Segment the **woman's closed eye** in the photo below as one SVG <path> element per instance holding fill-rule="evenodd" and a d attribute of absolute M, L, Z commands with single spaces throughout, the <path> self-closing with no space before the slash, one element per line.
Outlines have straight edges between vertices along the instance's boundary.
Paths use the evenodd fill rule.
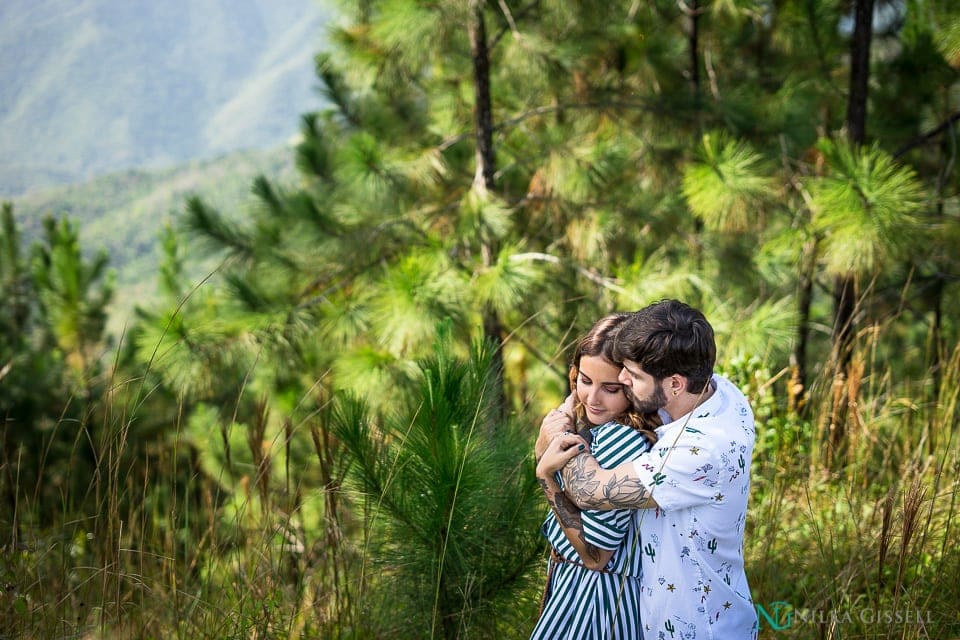
<path fill-rule="evenodd" d="M 610 394 L 618 394 L 623 392 L 623 384 L 616 382 L 604 382 L 599 384 L 603 391 Z M 585 387 L 590 387 L 594 384 L 592 379 L 581 373 L 579 379 L 580 384 Z"/>

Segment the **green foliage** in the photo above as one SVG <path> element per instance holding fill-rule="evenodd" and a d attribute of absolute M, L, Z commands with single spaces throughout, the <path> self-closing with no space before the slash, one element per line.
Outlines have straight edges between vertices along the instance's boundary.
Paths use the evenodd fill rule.
<path fill-rule="evenodd" d="M 693 212 L 703 219 L 708 228 L 723 231 L 745 231 L 762 226 L 764 206 L 773 198 L 775 184 L 763 162 L 762 156 L 751 149 L 748 143 L 729 139 L 722 132 L 703 135 L 702 157 L 698 163 L 688 167 L 683 180 L 684 193 Z"/>
<path fill-rule="evenodd" d="M 40 314 L 36 284 L 24 253 L 20 230 L 11 204 L 4 202 L 2 210 L 2 226 L 0 240 L 0 294 L 5 301 L 0 316 L 0 380 L 3 389 L 0 395 L 0 413 L 3 417 L 3 458 L 6 469 L 24 452 L 31 454 L 27 464 L 17 465 L 28 487 L 39 481 L 39 461 L 33 458 L 42 440 L 39 430 L 52 424 L 67 403 L 70 392 L 63 354 L 50 348 L 52 340 Z M 8 476 L 2 484 L 11 494 L 16 490 Z"/>
<path fill-rule="evenodd" d="M 923 205 L 924 191 L 913 169 L 898 164 L 878 147 L 862 150 L 824 140 L 820 146 L 828 167 L 828 174 L 814 183 L 812 190 L 813 224 L 825 237 L 824 257 L 828 271 L 837 274 L 871 274 L 882 268 L 888 261 L 913 255 L 927 240 L 916 215 Z"/>
<path fill-rule="evenodd" d="M 452 353 L 450 343 L 441 342 L 434 356 L 420 362 L 417 380 L 381 421 L 359 399 L 346 397 L 339 400 L 333 414 L 334 432 L 344 443 L 364 511 L 368 516 L 367 566 L 358 578 L 362 585 L 367 573 L 375 576 L 357 604 L 388 615 L 365 620 L 373 635 L 392 637 L 497 637 L 497 603 L 506 603 L 524 584 L 522 570 L 542 548 L 535 537 L 540 511 L 524 433 L 515 425 L 492 425 L 493 395 L 489 352 L 474 350 L 469 360 L 461 360 Z"/>
<path fill-rule="evenodd" d="M 933 30 L 938 50 L 949 64 L 955 68 L 960 67 L 960 18 L 955 7 L 947 3 L 938 3 L 937 11 L 933 13 L 935 22 Z"/>
<path fill-rule="evenodd" d="M 450 263 L 445 254 L 434 251 L 410 252 L 405 256 L 377 282 L 371 282 L 371 292 L 377 292 L 366 299 L 371 315 L 371 327 L 377 342 L 390 353 L 400 357 L 414 353 L 434 336 L 436 323 L 447 318 L 460 328 L 465 327 L 463 291 L 465 283 Z"/>
<path fill-rule="evenodd" d="M 57 345 L 65 354 L 68 364 L 81 376 L 92 372 L 87 369 L 96 362 L 98 344 L 106 326 L 106 306 L 113 295 L 113 273 L 107 271 L 109 256 L 103 249 L 88 263 L 81 252 L 77 230 L 65 217 L 58 221 L 48 217 L 44 222 L 45 242 L 37 246 L 32 265 L 34 278 L 39 294 L 40 309 Z"/>
<path fill-rule="evenodd" d="M 0 414 L 2 418 L 3 467 L 8 471 L 1 479 L 4 495 L 14 503 L 28 491 L 52 501 L 59 494 L 74 494 L 68 483 L 80 482 L 79 476 L 63 472 L 64 465 L 88 471 L 100 438 L 107 430 L 100 404 L 106 388 L 101 360 L 109 345 L 104 331 L 112 284 L 105 252 L 88 261 L 82 253 L 76 228 L 67 220 L 46 219 L 44 240 L 33 244 L 29 263 L 12 205 L 3 204 L 0 245 L 0 295 L 7 301 L 0 319 Z M 14 541 L 18 535 L 18 525 L 9 519 Z"/>
<path fill-rule="evenodd" d="M 786 469 L 802 468 L 805 463 L 809 463 L 814 452 L 812 445 L 816 438 L 814 425 L 800 414 L 796 401 L 799 390 L 795 388 L 795 381 L 789 378 L 789 370 L 782 370 L 774 376 L 767 368 L 764 361 L 755 356 L 739 356 L 723 364 L 722 374 L 735 383 L 749 398 L 754 412 L 757 434 L 754 450 L 752 476 L 753 488 L 760 496 L 778 490 L 766 484 L 772 479 L 778 479 Z"/>

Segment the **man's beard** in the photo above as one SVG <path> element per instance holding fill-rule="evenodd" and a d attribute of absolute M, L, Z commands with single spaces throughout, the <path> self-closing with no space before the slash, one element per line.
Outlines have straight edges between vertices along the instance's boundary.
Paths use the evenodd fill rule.
<path fill-rule="evenodd" d="M 652 395 L 642 398 L 638 398 L 629 387 L 625 386 L 624 391 L 631 403 L 634 410 L 638 413 L 653 413 L 664 407 L 667 402 L 666 396 L 660 384 L 656 384 L 655 389 Z"/>

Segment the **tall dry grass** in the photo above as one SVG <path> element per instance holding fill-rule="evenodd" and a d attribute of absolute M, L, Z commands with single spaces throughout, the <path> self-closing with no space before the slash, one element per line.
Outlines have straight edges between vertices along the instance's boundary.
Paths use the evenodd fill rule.
<path fill-rule="evenodd" d="M 955 522 L 960 481 L 960 459 L 956 436 L 960 382 L 960 345 L 955 348 L 943 371 L 939 389 L 933 383 L 934 375 L 910 384 L 884 364 L 876 333 L 866 333 L 865 347 L 859 350 L 846 374 L 819 381 L 809 397 L 813 404 L 808 420 L 793 411 L 778 410 L 789 403 L 777 398 L 776 386 L 763 387 L 768 376 L 761 366 L 753 369 L 754 404 L 759 407 L 758 440 L 745 553 L 754 601 L 760 607 L 761 638 L 895 638 L 904 640 L 960 637 L 960 619 L 955 604 L 960 601 L 960 554 L 956 552 L 960 538 Z M 846 437 L 839 447 L 832 446 L 830 435 L 840 419 Z M 833 408 L 845 405 L 846 413 Z"/>
<path fill-rule="evenodd" d="M 129 437 L 136 422 L 123 411 L 124 419 L 103 425 L 79 427 L 91 437 L 76 439 L 77 449 L 92 441 L 96 464 L 90 477 L 71 477 L 77 467 L 38 470 L 38 478 L 61 475 L 64 492 L 55 504 L 37 497 L 49 494 L 40 487 L 12 486 L 15 503 L 5 506 L 4 521 L 15 524 L 0 543 L 0 638 L 49 640 L 55 638 L 249 638 L 336 637 L 343 622 L 344 592 L 336 587 L 353 562 L 350 552 L 328 546 L 340 523 L 325 511 L 324 490 L 303 498 L 305 478 L 329 464 L 331 458 L 318 441 L 310 469 L 290 469 L 291 457 L 282 440 L 271 443 L 263 421 L 255 421 L 236 442 L 246 442 L 248 451 L 233 450 L 237 482 L 227 482 L 225 469 L 213 476 L 185 425 L 177 421 L 168 435 L 149 443 L 133 443 Z M 20 450 L 18 461 L 29 453 Z"/>

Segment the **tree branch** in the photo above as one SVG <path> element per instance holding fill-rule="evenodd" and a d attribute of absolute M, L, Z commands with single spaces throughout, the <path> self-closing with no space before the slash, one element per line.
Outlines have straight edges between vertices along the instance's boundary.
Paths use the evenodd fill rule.
<path fill-rule="evenodd" d="M 899 158 L 911 150 L 926 143 L 942 133 L 960 119 L 960 111 L 956 111 L 943 121 L 936 127 L 928 132 L 917 136 L 900 147 L 893 155 L 894 158 Z"/>
<path fill-rule="evenodd" d="M 621 294 L 627 293 L 625 289 L 615 283 L 612 279 L 604 277 L 578 265 L 572 264 L 571 266 L 576 272 L 592 282 L 602 287 Z M 554 264 L 562 264 L 562 260 L 559 258 L 550 254 L 535 252 L 527 252 L 529 253 L 517 254 L 510 256 L 510 261 L 542 261 Z"/>
<path fill-rule="evenodd" d="M 559 104 L 536 107 L 507 120 L 502 121 L 492 128 L 496 132 L 517 124 L 532 117 L 554 113 L 565 110 L 584 109 L 630 109 L 650 111 L 658 111 L 654 102 L 608 101 L 594 102 L 566 104 Z M 473 132 L 466 132 L 444 139 L 437 147 L 437 151 L 443 151 L 473 135 Z"/>
<path fill-rule="evenodd" d="M 518 39 L 520 35 L 516 25 L 516 20 L 526 16 L 533 8 L 539 5 L 540 0 L 531 0 L 533 1 L 512 14 L 502 1 L 499 4 L 504 16 L 507 20 L 508 24 L 502 27 L 494 37 L 490 41 L 488 48 L 492 51 L 507 32 L 513 32 Z"/>

